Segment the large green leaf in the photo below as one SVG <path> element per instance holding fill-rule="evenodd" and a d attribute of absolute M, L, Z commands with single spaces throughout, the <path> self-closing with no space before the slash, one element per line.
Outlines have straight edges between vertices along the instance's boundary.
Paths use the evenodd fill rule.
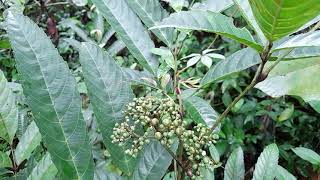
<path fill-rule="evenodd" d="M 233 4 L 232 0 L 220 0 L 219 2 L 216 0 L 206 0 L 203 2 L 198 2 L 193 5 L 191 9 L 194 10 L 208 10 L 214 12 L 221 12 L 227 9 L 233 5 Z"/>
<path fill-rule="evenodd" d="M 297 48 L 293 48 L 293 50 L 288 49 L 285 49 L 273 52 L 271 58 L 278 58 L 283 56 L 283 54 L 287 54 L 288 52 L 288 50 L 291 51 L 289 54 L 284 57 L 284 60 L 292 60 L 304 58 L 315 57 L 320 56 L 320 47 L 301 47 Z"/>
<path fill-rule="evenodd" d="M 279 156 L 279 152 L 278 148 L 276 144 L 270 144 L 265 148 L 259 157 L 257 162 L 255 166 L 255 169 L 253 175 L 253 179 L 251 180 L 273 180 L 275 176 L 275 172 L 277 168 Z"/>
<path fill-rule="evenodd" d="M 293 61 L 285 61 L 281 62 L 269 73 L 269 77 L 265 80 L 257 84 L 256 87 L 272 97 L 278 97 L 286 95 L 300 96 L 302 98 L 307 102 L 317 101 L 320 100 L 320 78 L 314 78 L 320 76 L 320 59 L 318 56 L 317 58 L 301 59 Z"/>
<path fill-rule="evenodd" d="M 201 81 L 202 86 L 207 84 L 221 80 L 226 77 L 227 77 L 232 74 L 246 69 L 250 67 L 260 63 L 261 61 L 259 54 L 254 50 L 250 48 L 246 48 L 239 51 L 238 51 L 225 59 L 226 60 L 222 60 L 212 67 L 209 70 L 206 74 Z"/>
<path fill-rule="evenodd" d="M 33 169 L 31 173 L 28 177 L 27 180 L 53 180 L 55 177 L 58 171 L 52 161 L 49 153 L 46 153 Z"/>
<path fill-rule="evenodd" d="M 167 169 L 170 165 L 171 163 L 172 157 L 165 148 L 161 145 L 159 141 L 154 141 L 149 144 L 145 146 L 144 150 L 139 159 L 139 161 L 134 172 L 133 173 L 132 179 L 135 180 L 146 180 L 161 179 L 165 174 Z M 175 143 L 172 147 L 173 152 L 175 152 L 178 146 L 178 143 Z"/>
<path fill-rule="evenodd" d="M 155 25 L 156 23 L 169 16 L 169 13 L 164 9 L 162 7 L 158 0 L 126 0 L 127 3 L 140 18 L 148 28 L 149 28 Z M 151 31 L 162 41 L 168 46 L 171 47 L 174 39 L 174 29 L 172 28 L 165 28 L 163 29 L 155 29 Z"/>
<path fill-rule="evenodd" d="M 7 11 L 7 15 L 6 20 L 8 32 L 17 62 L 17 68 L 22 78 L 23 90 L 35 118 L 36 123 L 55 165 L 63 177 L 69 179 L 84 179 L 88 180 L 93 178 L 93 159 L 85 124 L 81 110 L 81 100 L 80 95 L 76 88 L 76 82 L 67 65 L 54 47 L 50 40 L 40 28 L 28 18 L 12 11 Z"/>
<path fill-rule="evenodd" d="M 144 28 L 140 20 L 137 16 L 129 7 L 125 0 L 92 0 L 97 7 L 101 13 L 116 32 L 120 38 L 126 45 L 129 50 L 135 58 L 139 61 L 142 66 L 152 73 L 155 74 L 158 64 L 158 62 L 154 55 L 152 55 L 150 50 L 155 47 L 147 32 Z"/>
<path fill-rule="evenodd" d="M 282 166 L 278 165 L 276 169 L 275 175 L 276 173 L 276 179 L 279 180 L 296 180 L 296 177 L 295 177 L 289 172 L 284 168 Z"/>
<path fill-rule="evenodd" d="M 12 167 L 12 163 L 10 158 L 8 154 L 4 152 L 0 151 L 0 168 Z M 1 178 L 1 173 L 0 176 Z"/>
<path fill-rule="evenodd" d="M 41 135 L 38 128 L 35 123 L 34 120 L 28 127 L 26 131 L 20 139 L 20 140 L 15 150 L 15 156 L 17 164 L 19 164 L 24 160 L 29 158 L 33 150 L 39 145 L 40 145 L 41 139 Z"/>
<path fill-rule="evenodd" d="M 210 32 L 219 34 L 238 41 L 259 51 L 263 50 L 262 46 L 257 43 L 253 38 L 249 31 L 245 28 L 238 28 L 234 26 L 232 18 L 226 16 L 219 13 L 212 12 L 210 11 L 195 10 L 191 11 L 183 11 L 176 13 L 172 14 L 167 18 L 164 19 L 154 27 L 150 29 L 173 27 L 182 29 L 195 30 Z"/>
<path fill-rule="evenodd" d="M 9 87 L 6 79 L 3 73 L 0 69 L 0 137 L 4 139 L 9 143 L 13 141 L 18 125 L 18 109 L 17 109 L 14 95 Z"/>
<path fill-rule="evenodd" d="M 279 39 L 293 32 L 318 15 L 320 10 L 320 5 L 319 0 L 294 0 L 296 1 L 288 0 L 249 0 L 255 17 L 257 22 L 267 38 L 272 41 Z"/>
<path fill-rule="evenodd" d="M 245 167 L 244 162 L 243 151 L 241 147 L 239 147 L 233 151 L 227 161 L 224 172 L 224 180 L 242 180 L 244 179 Z"/>
<path fill-rule="evenodd" d="M 127 174 L 130 174 L 133 170 L 135 163 L 135 159 L 130 156 L 124 154 L 125 148 L 112 143 L 111 137 L 115 123 L 118 123 L 124 119 L 122 112 L 133 97 L 133 94 L 129 84 L 125 78 L 122 70 L 115 62 L 112 57 L 102 50 L 99 46 L 89 43 L 84 43 L 81 45 L 80 56 L 80 60 L 82 67 L 86 85 L 88 89 L 89 95 L 93 108 L 96 117 L 107 149 L 111 155 L 114 163 L 123 171 Z"/>
<path fill-rule="evenodd" d="M 193 96 L 194 97 L 189 97 L 184 100 L 185 108 L 187 112 L 195 122 L 200 123 L 202 123 L 210 127 L 214 124 L 218 116 L 218 113 L 212 108 L 208 102 L 199 97 Z"/>
<path fill-rule="evenodd" d="M 298 148 L 293 148 L 292 151 L 301 158 L 315 165 L 316 165 L 320 166 L 320 155 L 313 151 L 313 150 L 306 148 L 300 147 L 296 147 Z"/>
<path fill-rule="evenodd" d="M 234 2 L 237 6 L 241 12 L 243 17 L 244 17 L 247 22 L 253 29 L 256 33 L 260 41 L 263 45 L 265 45 L 267 44 L 267 40 L 265 36 L 259 26 L 254 16 L 250 5 L 249 0 L 233 0 Z"/>
<path fill-rule="evenodd" d="M 320 45 L 320 31 L 316 31 L 314 32 L 307 33 L 305 34 L 301 34 L 294 36 L 283 42 L 277 46 L 275 46 L 272 50 L 272 52 L 277 51 L 284 49 L 298 48 L 303 47 L 319 47 Z"/>

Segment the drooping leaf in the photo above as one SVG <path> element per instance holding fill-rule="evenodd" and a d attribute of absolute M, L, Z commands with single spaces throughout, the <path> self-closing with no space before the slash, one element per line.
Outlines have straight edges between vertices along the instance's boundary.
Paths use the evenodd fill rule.
<path fill-rule="evenodd" d="M 153 80 L 153 78 L 151 74 L 145 71 L 140 71 L 127 68 L 122 68 L 122 70 L 124 74 L 125 78 L 127 81 L 137 85 L 140 84 L 148 85 L 149 86 L 156 87 L 157 85 L 155 80 Z"/>
<path fill-rule="evenodd" d="M 7 142 L 11 144 L 14 138 L 18 125 L 18 109 L 17 109 L 14 95 L 9 87 L 6 79 L 2 71 L 0 69 L 0 138 L 4 138 Z"/>
<path fill-rule="evenodd" d="M 233 1 L 237 6 L 241 12 L 242 14 L 242 15 L 247 22 L 253 29 L 256 33 L 260 41 L 263 45 L 265 45 L 267 44 L 267 40 L 265 36 L 259 26 L 254 16 L 250 5 L 249 0 L 233 0 Z"/>
<path fill-rule="evenodd" d="M 171 14 L 169 17 L 164 19 L 154 27 L 150 28 L 152 29 L 172 27 L 183 29 L 192 30 L 196 30 L 210 32 L 219 34 L 235 40 L 241 43 L 251 47 L 259 51 L 263 50 L 262 46 L 257 43 L 253 38 L 248 30 L 244 28 L 239 28 L 235 27 L 231 18 L 223 15 L 219 13 L 216 13 L 208 11 L 196 10 L 191 11 L 182 11 L 178 13 Z"/>
<path fill-rule="evenodd" d="M 311 163 L 312 164 L 316 165 L 320 165 L 320 155 L 315 152 L 312 150 L 307 148 L 301 147 L 296 147 L 298 148 L 293 148 L 292 151 L 301 158 Z"/>
<path fill-rule="evenodd" d="M 93 42 L 93 40 L 91 40 L 87 33 L 78 26 L 78 22 L 76 20 L 72 19 L 66 19 L 62 21 L 61 20 L 60 25 L 63 25 L 61 26 L 65 27 L 72 29 L 83 41 L 89 42 Z"/>
<path fill-rule="evenodd" d="M 296 180 L 296 177 L 295 177 L 289 172 L 284 168 L 282 166 L 278 165 L 276 169 L 275 175 L 276 173 L 276 179 L 279 180 Z"/>
<path fill-rule="evenodd" d="M 133 172 L 132 179 L 135 180 L 143 180 L 160 179 L 164 176 L 167 169 L 170 165 L 171 163 L 172 157 L 167 151 L 160 143 L 159 141 L 154 141 L 149 144 L 145 146 L 144 150 L 139 159 L 139 162 L 137 163 L 135 171 Z M 178 146 L 177 142 L 172 145 L 172 151 L 175 152 Z"/>
<path fill-rule="evenodd" d="M 255 87 L 261 90 L 267 94 L 273 97 L 278 97 L 286 95 L 300 96 L 302 98 L 307 102 L 316 101 L 320 99 L 320 79 L 315 77 L 320 77 L 320 58 L 310 58 L 308 59 L 301 59 L 293 61 L 284 61 L 279 63 L 269 74 L 267 79 L 257 84 Z"/>
<path fill-rule="evenodd" d="M 85 124 L 81 110 L 81 99 L 76 87 L 76 82 L 67 65 L 54 47 L 50 40 L 40 28 L 28 18 L 20 14 L 11 11 L 7 11 L 6 21 L 8 30 L 8 34 L 14 51 L 18 70 L 21 75 L 23 84 L 23 90 L 35 118 L 36 123 L 55 165 L 63 177 L 70 179 L 74 178 L 83 179 L 92 179 L 93 175 L 93 161 Z"/>
<path fill-rule="evenodd" d="M 148 28 L 154 27 L 156 23 L 169 16 L 169 13 L 164 9 L 162 7 L 158 0 L 126 0 L 127 3 L 140 18 Z M 151 31 L 162 41 L 168 46 L 171 47 L 174 39 L 174 29 L 172 28 L 166 28 L 162 29 L 155 29 Z"/>
<path fill-rule="evenodd" d="M 208 10 L 210 11 L 219 13 L 227 9 L 233 5 L 233 1 L 231 0 L 221 0 L 218 2 L 215 0 L 206 0 L 203 2 L 198 2 L 193 5 L 191 9 L 194 10 Z"/>
<path fill-rule="evenodd" d="M 10 158 L 8 154 L 4 152 L 0 151 L 0 168 L 11 167 L 12 167 L 12 163 Z M 0 176 L 1 178 L 1 173 Z"/>
<path fill-rule="evenodd" d="M 202 86 L 207 84 L 221 80 L 229 75 L 246 69 L 250 67 L 260 63 L 261 61 L 259 54 L 254 50 L 250 48 L 246 48 L 239 51 L 238 51 L 225 59 L 219 62 L 214 66 L 210 68 L 206 75 L 205 75 L 201 81 Z"/>
<path fill-rule="evenodd" d="M 130 83 L 126 81 L 125 77 L 122 70 L 115 62 L 112 57 L 102 50 L 99 46 L 89 43 L 84 43 L 81 45 L 80 56 L 80 62 L 82 66 L 84 78 L 88 89 L 89 95 L 97 121 L 103 137 L 104 142 L 109 153 L 110 153 L 114 163 L 126 174 L 130 174 L 133 170 L 135 163 L 135 159 L 130 156 L 124 154 L 125 148 L 112 143 L 111 137 L 115 123 L 118 123 L 124 119 L 122 112 L 126 106 L 131 100 L 133 97 L 132 91 L 130 87 Z"/>
<path fill-rule="evenodd" d="M 27 180 L 53 180 L 55 177 L 58 171 L 53 163 L 51 159 L 51 157 L 49 153 L 46 153 L 42 158 L 33 169 L 31 173 L 28 177 Z"/>
<path fill-rule="evenodd" d="M 291 37 L 287 40 L 283 42 L 279 45 L 274 47 L 272 50 L 272 52 L 277 51 L 284 49 L 296 48 L 307 47 L 320 47 L 320 31 L 315 31 L 309 33 L 296 35 Z"/>
<path fill-rule="evenodd" d="M 243 151 L 241 147 L 238 147 L 233 151 L 227 161 L 224 172 L 224 180 L 242 180 L 244 179 L 245 167 L 244 162 Z"/>
<path fill-rule="evenodd" d="M 294 0 L 296 1 L 288 0 L 271 0 L 267 1 L 263 0 L 249 0 L 255 17 L 257 22 L 267 38 L 272 41 L 279 39 L 293 32 L 318 15 L 320 10 L 320 4 L 318 0 Z"/>
<path fill-rule="evenodd" d="M 23 160 L 28 159 L 35 148 L 39 145 L 40 145 L 41 139 L 41 135 L 38 128 L 35 123 L 34 120 L 28 127 L 26 131 L 21 138 L 15 150 L 15 156 L 17 164 L 20 164 Z"/>
<path fill-rule="evenodd" d="M 194 121 L 197 123 L 202 123 L 210 127 L 214 124 L 218 116 L 218 113 L 212 108 L 208 102 L 199 97 L 193 96 L 194 97 L 189 97 L 186 99 L 184 99 L 185 107 L 186 110 L 193 120 Z"/>
<path fill-rule="evenodd" d="M 154 55 L 151 54 L 150 49 L 154 48 L 154 45 L 147 32 L 144 28 L 140 20 L 137 16 L 129 7 L 125 0 L 92 0 L 97 7 L 101 13 L 116 32 L 120 38 L 126 45 L 129 50 L 135 58 L 139 61 L 141 65 L 153 74 L 155 74 L 156 70 L 158 66 L 158 62 Z"/>
<path fill-rule="evenodd" d="M 278 165 L 279 152 L 278 148 L 276 144 L 271 144 L 267 146 L 260 155 L 257 162 L 255 166 L 255 169 L 253 175 L 253 180 L 273 180 L 275 176 L 275 172 Z"/>

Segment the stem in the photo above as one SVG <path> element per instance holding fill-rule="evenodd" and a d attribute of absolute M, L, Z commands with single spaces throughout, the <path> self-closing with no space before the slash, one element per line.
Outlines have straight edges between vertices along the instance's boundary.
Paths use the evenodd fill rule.
<path fill-rule="evenodd" d="M 234 105 L 250 90 L 259 82 L 260 82 L 260 79 L 258 79 L 262 76 L 264 67 L 270 55 L 270 51 L 272 47 L 272 45 L 270 42 L 269 44 L 260 55 L 261 59 L 262 62 L 260 64 L 256 72 L 254 77 L 251 82 L 245 89 L 244 91 L 239 94 L 225 110 L 217 119 L 215 123 L 211 128 L 212 131 L 221 123 L 226 116 L 231 110 Z"/>

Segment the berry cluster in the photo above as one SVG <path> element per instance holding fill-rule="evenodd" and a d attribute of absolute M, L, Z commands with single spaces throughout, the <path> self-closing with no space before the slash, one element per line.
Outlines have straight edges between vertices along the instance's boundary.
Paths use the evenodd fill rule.
<path fill-rule="evenodd" d="M 133 102 L 129 103 L 125 112 L 125 121 L 119 124 L 116 124 L 113 130 L 112 143 L 117 143 L 121 146 L 127 145 L 129 142 L 131 147 L 124 152 L 134 157 L 143 149 L 144 145 L 150 142 L 149 138 L 154 138 L 160 141 L 160 143 L 170 149 L 174 141 L 174 138 L 178 138 L 182 143 L 188 159 L 192 166 L 192 168 L 196 175 L 200 174 L 199 167 L 211 168 L 214 163 L 209 157 L 204 149 L 215 142 L 218 137 L 214 134 L 212 134 L 211 129 L 201 124 L 199 124 L 191 130 L 186 129 L 179 112 L 179 106 L 171 99 L 160 99 L 149 95 L 148 97 L 134 98 Z"/>

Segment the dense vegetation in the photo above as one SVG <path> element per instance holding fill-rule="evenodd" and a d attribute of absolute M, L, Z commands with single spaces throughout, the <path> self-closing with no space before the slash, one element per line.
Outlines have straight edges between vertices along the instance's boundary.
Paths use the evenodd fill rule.
<path fill-rule="evenodd" d="M 47 0 L 1 0 L 0 61 L 0 179 L 46 180 L 57 179 L 74 179 L 95 180 L 124 179 L 146 180 L 219 179 L 231 180 L 246 179 L 263 180 L 320 179 L 320 0 L 129 0 L 75 0 L 62 2 Z"/>

